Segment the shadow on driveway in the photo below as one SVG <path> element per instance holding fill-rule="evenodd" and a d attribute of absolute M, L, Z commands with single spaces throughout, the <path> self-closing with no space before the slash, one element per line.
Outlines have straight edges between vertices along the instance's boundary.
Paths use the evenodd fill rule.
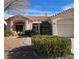
<path fill-rule="evenodd" d="M 40 59 L 34 55 L 33 52 L 33 46 L 23 46 L 18 48 L 12 49 L 13 50 L 9 51 L 9 55 L 8 59 Z"/>

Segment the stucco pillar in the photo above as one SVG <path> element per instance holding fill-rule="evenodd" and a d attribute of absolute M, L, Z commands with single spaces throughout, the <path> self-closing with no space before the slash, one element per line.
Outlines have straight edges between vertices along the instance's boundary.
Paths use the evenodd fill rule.
<path fill-rule="evenodd" d="M 13 21 L 11 21 L 10 26 L 10 30 L 13 31 Z"/>
<path fill-rule="evenodd" d="M 27 30 L 28 22 L 26 19 L 25 24 L 25 30 Z"/>
<path fill-rule="evenodd" d="M 32 30 L 32 22 L 30 22 L 29 27 L 30 25 L 29 29 Z"/>
<path fill-rule="evenodd" d="M 32 23 L 27 20 L 25 22 L 25 30 L 31 30 L 32 28 Z"/>
<path fill-rule="evenodd" d="M 53 26 L 52 27 L 53 31 L 52 29 L 53 35 L 58 35 L 57 26 L 57 21 L 55 20 L 53 20 L 52 23 Z"/>
<path fill-rule="evenodd" d="M 40 23 L 38 23 L 38 31 L 40 35 Z"/>

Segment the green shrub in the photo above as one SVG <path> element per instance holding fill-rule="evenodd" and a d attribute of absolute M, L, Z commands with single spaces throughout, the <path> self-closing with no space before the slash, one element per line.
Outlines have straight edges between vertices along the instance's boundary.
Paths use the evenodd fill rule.
<path fill-rule="evenodd" d="M 5 30 L 4 31 L 4 36 L 6 37 L 8 37 L 14 34 L 9 30 L 7 29 Z"/>
<path fill-rule="evenodd" d="M 32 43 L 35 49 L 35 51 L 39 56 L 46 57 L 53 57 L 54 58 L 59 57 L 66 56 L 71 53 L 71 40 L 70 39 L 65 37 L 54 36 L 40 35 L 34 35 L 36 36 L 32 36 Z"/>

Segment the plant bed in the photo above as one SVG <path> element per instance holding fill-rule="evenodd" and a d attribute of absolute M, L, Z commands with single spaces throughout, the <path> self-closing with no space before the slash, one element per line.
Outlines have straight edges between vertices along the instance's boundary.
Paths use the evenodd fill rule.
<path fill-rule="evenodd" d="M 32 43 L 34 47 L 34 53 L 38 56 L 39 56 L 44 59 L 45 58 L 46 59 L 50 59 L 55 58 L 55 59 L 57 58 L 60 59 L 58 58 L 62 59 L 59 57 L 65 57 L 63 56 L 68 57 L 66 56 L 70 55 L 71 51 L 71 40 L 69 38 L 65 37 L 54 36 L 42 35 L 34 35 L 36 36 L 32 36 Z"/>

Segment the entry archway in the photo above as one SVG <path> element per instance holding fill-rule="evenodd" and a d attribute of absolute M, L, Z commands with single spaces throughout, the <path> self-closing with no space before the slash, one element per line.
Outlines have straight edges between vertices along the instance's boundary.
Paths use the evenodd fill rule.
<path fill-rule="evenodd" d="M 24 30 L 25 22 L 15 22 L 14 24 L 14 28 L 16 32 L 22 32 Z"/>

